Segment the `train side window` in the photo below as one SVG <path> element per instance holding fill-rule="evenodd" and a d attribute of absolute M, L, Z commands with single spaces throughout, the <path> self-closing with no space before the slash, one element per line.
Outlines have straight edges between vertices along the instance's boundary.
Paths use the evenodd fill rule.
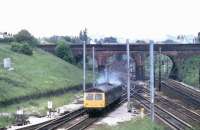
<path fill-rule="evenodd" d="M 95 94 L 95 100 L 102 100 L 102 94 Z"/>
<path fill-rule="evenodd" d="M 93 98 L 94 98 L 92 93 L 88 93 L 86 96 L 86 100 L 93 100 Z"/>

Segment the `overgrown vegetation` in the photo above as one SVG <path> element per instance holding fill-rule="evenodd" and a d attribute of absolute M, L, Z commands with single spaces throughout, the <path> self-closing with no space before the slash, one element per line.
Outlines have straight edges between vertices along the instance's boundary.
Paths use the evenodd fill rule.
<path fill-rule="evenodd" d="M 155 123 L 151 122 L 151 120 L 147 118 L 143 119 L 132 120 L 127 122 L 126 122 L 118 124 L 120 125 L 114 126 L 101 126 L 100 128 L 94 129 L 97 130 L 164 130 L 164 127 L 161 126 Z"/>
<path fill-rule="evenodd" d="M 178 72 L 178 76 L 182 82 L 183 82 L 197 88 L 200 88 L 199 82 L 200 66 L 200 56 L 194 56 L 190 58 L 189 58 L 177 65 L 179 73 Z M 171 71 L 173 64 L 170 58 L 164 55 L 161 55 L 161 73 L 162 79 L 170 78 L 169 77 L 169 75 Z M 155 76 L 158 80 L 159 72 L 159 55 L 155 56 Z M 145 61 L 145 76 L 148 77 L 149 77 L 149 61 L 148 57 Z"/>
<path fill-rule="evenodd" d="M 28 55 L 32 55 L 33 53 L 33 48 L 29 45 L 27 44 L 29 43 L 22 43 L 24 44 L 16 43 L 12 43 L 11 46 L 11 50 L 15 52 L 24 54 Z"/>
<path fill-rule="evenodd" d="M 70 48 L 69 44 L 67 44 L 64 42 L 60 41 L 56 47 L 55 50 L 55 54 L 62 59 L 68 62 L 73 63 L 74 63 L 74 60 L 72 52 Z"/>
<path fill-rule="evenodd" d="M 199 79 L 200 63 L 200 56 L 195 56 L 193 57 L 192 57 L 186 60 L 181 64 L 179 68 L 180 68 L 180 73 L 179 73 L 181 78 L 183 82 L 195 87 L 199 88 Z"/>
<path fill-rule="evenodd" d="M 7 44 L 8 43 L 14 42 L 15 39 L 12 37 L 10 38 L 5 38 L 1 39 L 0 37 L 0 43 L 6 44 L 5 43 Z"/>
<path fill-rule="evenodd" d="M 15 38 L 16 42 L 23 43 L 29 43 L 27 44 L 33 47 L 37 45 L 38 43 L 39 45 L 39 41 L 26 30 L 24 29 L 18 32 L 18 33 L 14 35 L 14 40 Z"/>
<path fill-rule="evenodd" d="M 154 58 L 154 62 L 155 76 L 158 80 L 159 76 L 159 64 L 161 64 L 161 77 L 162 79 L 166 79 L 169 78 L 169 77 L 173 64 L 171 60 L 168 56 L 162 55 L 158 56 L 160 55 L 156 55 Z M 148 56 L 145 60 L 145 77 L 149 78 L 150 70 L 150 65 L 149 58 Z M 160 61 L 159 63 L 159 59 L 160 57 Z"/>
<path fill-rule="evenodd" d="M 4 127 L 9 125 L 10 124 L 14 121 L 14 117 L 12 116 L 10 117 L 0 117 L 0 128 L 4 128 Z"/>
<path fill-rule="evenodd" d="M 26 30 L 21 30 L 21 31 L 14 35 L 14 38 L 16 42 L 15 42 L 11 44 L 11 50 L 15 52 L 24 54 L 28 55 L 32 55 L 33 54 L 33 50 L 32 48 L 36 46 L 39 43 L 37 39 L 33 36 Z"/>

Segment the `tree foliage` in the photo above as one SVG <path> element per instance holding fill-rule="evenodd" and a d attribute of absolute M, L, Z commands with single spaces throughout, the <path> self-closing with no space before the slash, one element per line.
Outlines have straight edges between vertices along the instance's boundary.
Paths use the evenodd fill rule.
<path fill-rule="evenodd" d="M 65 42 L 60 41 L 56 47 L 55 50 L 56 55 L 62 59 L 71 63 L 74 63 L 72 51 L 71 50 L 69 44 L 63 43 Z"/>
<path fill-rule="evenodd" d="M 11 38 L 0 38 L 0 43 L 9 43 L 14 41 L 14 38 L 10 37 Z"/>
<path fill-rule="evenodd" d="M 200 33 L 199 31 L 197 38 L 197 42 L 200 43 Z"/>
<path fill-rule="evenodd" d="M 11 50 L 15 52 L 20 53 L 27 55 L 32 55 L 33 54 L 33 50 L 32 49 L 28 43 L 18 44 L 20 43 L 12 43 L 11 48 Z"/>
<path fill-rule="evenodd" d="M 105 37 L 103 40 L 104 43 L 118 43 L 117 38 L 110 36 L 112 37 Z"/>
<path fill-rule="evenodd" d="M 45 38 L 45 40 L 52 43 L 59 44 L 60 41 L 64 42 L 68 44 L 74 43 L 73 42 L 73 37 L 67 36 L 68 35 L 64 36 L 59 36 L 55 35 L 48 38 Z"/>
<path fill-rule="evenodd" d="M 86 41 L 88 42 L 86 43 L 89 43 L 91 39 L 89 38 L 87 33 L 87 29 L 83 29 L 85 30 L 81 30 L 78 36 L 67 36 L 69 35 L 63 36 L 59 36 L 55 35 L 48 38 L 45 38 L 45 40 L 49 42 L 58 44 L 60 41 L 65 42 L 67 44 L 72 44 L 70 43 L 78 44 L 82 43 Z"/>
<path fill-rule="evenodd" d="M 86 41 L 84 42 L 88 41 L 87 31 L 86 27 L 84 30 L 80 31 L 79 35 L 79 39 L 83 42 Z"/>
<path fill-rule="evenodd" d="M 39 43 L 37 39 L 28 32 L 28 31 L 24 29 L 20 31 L 15 35 L 14 36 L 14 37 L 17 42 L 24 43 L 25 42 L 31 45 L 31 46 L 35 46 Z"/>

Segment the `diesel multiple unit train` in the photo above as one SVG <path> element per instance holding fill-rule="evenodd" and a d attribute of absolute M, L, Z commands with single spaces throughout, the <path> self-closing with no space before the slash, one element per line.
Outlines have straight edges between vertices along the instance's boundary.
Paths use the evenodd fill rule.
<path fill-rule="evenodd" d="M 116 85 L 108 83 L 103 83 L 105 84 L 100 84 L 92 88 L 86 90 L 84 94 L 84 108 L 88 110 L 89 111 L 102 110 L 106 108 L 110 105 L 114 103 L 120 99 L 122 94 L 122 86 L 120 85 Z"/>

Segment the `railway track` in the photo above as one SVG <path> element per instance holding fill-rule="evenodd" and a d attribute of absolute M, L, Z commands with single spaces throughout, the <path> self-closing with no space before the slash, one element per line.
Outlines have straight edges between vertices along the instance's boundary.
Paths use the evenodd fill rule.
<path fill-rule="evenodd" d="M 200 117 L 197 113 L 193 112 L 186 108 L 180 105 L 170 101 L 160 96 L 156 95 L 155 113 L 157 118 L 168 125 L 169 126 L 173 129 L 179 130 L 192 129 L 194 125 L 196 128 L 196 124 L 200 124 Z M 82 130 L 88 127 L 99 119 L 98 117 L 89 117 L 84 109 L 79 109 L 79 110 L 69 113 L 51 121 L 46 122 L 42 124 L 37 125 L 30 127 L 19 129 L 17 130 L 52 130 L 56 129 L 75 130 Z M 144 97 L 140 94 L 135 94 L 135 97 L 149 112 L 150 108 L 150 104 L 149 100 L 150 101 L 148 97 Z M 120 103 L 115 106 L 115 107 L 119 106 L 126 101 L 126 94 L 124 94 Z M 146 93 L 149 93 L 149 90 L 145 89 Z M 108 109 L 107 113 L 111 112 Z"/>
<path fill-rule="evenodd" d="M 175 130 L 185 130 L 192 129 L 192 126 L 186 122 L 179 118 L 175 116 L 164 108 L 156 104 L 154 105 L 155 115 L 155 116 L 164 123 L 168 125 L 171 128 Z M 149 99 L 144 97 L 139 94 L 134 95 L 135 99 L 139 101 L 147 111 L 150 111 L 150 103 Z"/>
<path fill-rule="evenodd" d="M 71 130 L 83 130 L 91 125 L 95 122 L 99 120 L 99 118 L 97 117 L 91 117 L 87 116 L 82 119 L 78 119 L 78 121 L 74 122 L 75 123 L 71 125 L 66 127 L 67 126 L 65 126 L 61 128 L 60 126 L 60 129 Z"/>
<path fill-rule="evenodd" d="M 62 116 L 55 119 L 38 124 L 21 128 L 17 129 L 18 130 L 54 130 L 58 129 L 73 130 L 82 130 L 88 127 L 98 120 L 99 120 L 99 117 L 89 117 L 89 116 L 83 108 L 81 108 L 79 109 L 74 111 L 66 114 Z M 109 109 L 104 112 L 103 114 L 105 115 L 114 110 L 115 109 L 127 100 L 126 98 L 126 94 L 123 94 L 122 96 L 122 100 L 117 104 L 113 105 L 116 106 L 112 109 Z"/>
<path fill-rule="evenodd" d="M 183 106 L 179 104 L 172 102 L 169 100 L 162 97 L 158 98 L 160 99 L 156 99 L 156 103 L 161 106 L 165 108 L 171 113 L 176 116 L 180 118 L 189 124 L 194 127 L 200 127 L 200 115 L 197 113 L 191 110 L 190 110 Z"/>
<path fill-rule="evenodd" d="M 200 114 L 197 113 L 187 108 L 182 105 L 172 101 L 172 100 L 169 99 L 161 96 L 161 95 L 156 94 L 155 97 L 155 105 L 156 109 L 160 109 L 157 113 L 157 117 L 159 117 L 159 119 L 174 129 L 182 130 L 196 128 L 200 128 Z M 143 88 L 143 92 L 148 96 L 146 97 L 138 93 L 136 97 L 139 101 L 142 100 L 142 103 L 147 110 L 149 110 L 149 106 L 150 102 L 148 94 L 149 94 L 149 90 L 147 88 Z M 161 109 L 163 109 L 163 111 L 167 112 L 169 116 L 168 119 L 164 119 L 166 118 L 166 115 L 162 114 L 163 115 L 159 115 Z M 165 117 L 163 120 L 162 117 Z M 171 118 L 170 116 L 171 114 Z M 146 104 L 148 105 L 145 105 Z M 174 119 L 175 118 L 177 119 Z"/>
<path fill-rule="evenodd" d="M 29 126 L 17 129 L 18 130 L 52 130 L 69 121 L 72 120 L 77 117 L 84 114 L 85 113 L 87 112 L 82 108 L 79 109 L 74 111 L 73 111 L 69 113 L 63 115 L 55 119 L 48 121 L 42 123 Z"/>
<path fill-rule="evenodd" d="M 91 125 L 95 122 L 99 120 L 101 118 L 99 117 L 89 117 L 89 115 L 85 115 L 85 117 L 81 119 L 80 118 L 76 118 L 78 119 L 71 121 L 73 122 L 72 125 L 65 125 L 67 124 L 63 125 L 65 126 L 59 127 L 60 129 L 71 130 L 83 130 Z M 126 94 L 123 94 L 122 97 L 121 101 L 117 104 L 114 105 L 114 108 L 105 110 L 102 116 L 104 116 L 108 114 L 109 113 L 114 110 L 122 104 L 127 100 Z"/>
<path fill-rule="evenodd" d="M 200 108 L 200 92 L 194 90 L 188 87 L 186 87 L 182 84 L 176 81 L 172 80 L 168 80 L 166 81 L 162 81 L 162 87 L 166 87 L 171 89 L 179 94 L 181 95 L 179 96 L 182 96 L 185 100 L 186 101 L 191 104 L 197 108 Z"/>
<path fill-rule="evenodd" d="M 166 109 L 170 109 L 168 110 L 173 112 L 171 113 L 177 114 L 177 113 L 173 111 L 179 111 L 177 112 L 181 113 L 182 119 L 186 119 L 184 120 L 189 123 L 194 125 L 196 124 L 200 124 L 200 114 L 190 109 L 189 109 L 182 105 L 178 103 L 174 102 L 170 99 L 157 94 L 156 93 L 156 97 L 155 102 L 160 105 L 166 108 Z M 144 90 L 147 95 L 150 91 L 148 89 L 144 89 Z"/>

